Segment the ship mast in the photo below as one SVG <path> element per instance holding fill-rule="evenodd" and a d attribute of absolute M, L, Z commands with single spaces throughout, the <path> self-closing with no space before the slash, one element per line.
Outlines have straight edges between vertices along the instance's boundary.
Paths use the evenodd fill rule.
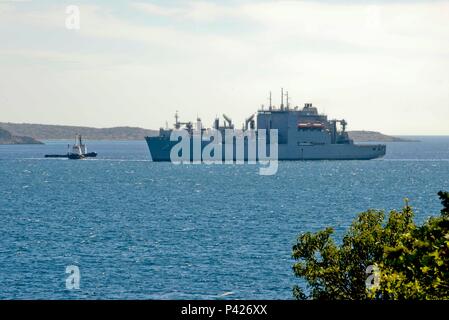
<path fill-rule="evenodd" d="M 179 111 L 176 111 L 175 116 L 175 129 L 179 129 L 180 127 L 178 112 Z"/>
<path fill-rule="evenodd" d="M 284 95 L 283 92 L 283 88 L 281 88 L 281 104 L 280 109 L 283 110 L 284 108 L 283 99 Z"/>
<path fill-rule="evenodd" d="M 272 108 L 272 93 L 270 90 L 269 95 L 269 109 L 271 112 Z"/>

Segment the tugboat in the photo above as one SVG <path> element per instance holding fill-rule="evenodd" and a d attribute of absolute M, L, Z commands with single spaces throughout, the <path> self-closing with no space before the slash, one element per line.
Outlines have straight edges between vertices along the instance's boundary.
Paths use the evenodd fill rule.
<path fill-rule="evenodd" d="M 92 152 L 88 153 L 86 145 L 82 143 L 82 136 L 80 135 L 76 135 L 75 138 L 75 143 L 72 147 L 72 151 L 70 153 L 70 145 L 68 145 L 69 150 L 66 155 L 45 155 L 46 158 L 66 158 L 70 159 L 75 160 L 83 159 L 91 157 L 93 158 L 97 156 L 97 152 Z"/>

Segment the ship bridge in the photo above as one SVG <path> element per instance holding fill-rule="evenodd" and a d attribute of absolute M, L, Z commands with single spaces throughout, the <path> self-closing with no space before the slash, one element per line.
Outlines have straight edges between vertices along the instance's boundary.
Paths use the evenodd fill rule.
<path fill-rule="evenodd" d="M 323 144 L 330 143 L 334 140 L 332 132 L 333 127 L 329 122 L 326 115 L 319 114 L 317 108 L 310 103 L 306 103 L 302 109 L 296 107 L 293 109 L 288 106 L 284 108 L 274 108 L 272 107 L 267 110 L 259 110 L 257 117 L 257 128 L 269 130 L 274 129 L 278 129 L 278 140 L 279 144 L 287 144 L 291 141 L 295 141 L 299 143 Z"/>

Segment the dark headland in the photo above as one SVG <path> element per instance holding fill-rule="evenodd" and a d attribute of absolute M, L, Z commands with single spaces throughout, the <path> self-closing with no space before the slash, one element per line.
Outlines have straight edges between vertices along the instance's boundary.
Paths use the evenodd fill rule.
<path fill-rule="evenodd" d="M 28 136 L 20 136 L 11 134 L 10 132 L 1 128 L 0 129 L 0 145 L 13 144 L 43 144 L 42 142 Z"/>
<path fill-rule="evenodd" d="M 74 135 L 81 134 L 89 140 L 141 140 L 146 136 L 156 136 L 159 130 L 154 130 L 135 127 L 124 127 L 98 128 L 78 126 L 51 125 L 19 123 L 0 123 L 0 128 L 6 129 L 16 138 L 23 136 L 22 138 L 32 137 L 41 140 L 73 139 Z M 386 135 L 379 132 L 371 131 L 348 131 L 351 138 L 357 142 L 412 142 L 413 140 Z"/>

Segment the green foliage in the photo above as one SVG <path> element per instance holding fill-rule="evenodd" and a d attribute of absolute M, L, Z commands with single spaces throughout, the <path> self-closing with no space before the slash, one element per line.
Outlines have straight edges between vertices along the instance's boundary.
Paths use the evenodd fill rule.
<path fill-rule="evenodd" d="M 293 248 L 293 258 L 298 261 L 292 267 L 295 275 L 306 280 L 309 294 L 307 295 L 296 285 L 293 290 L 294 297 L 298 299 L 417 299 L 440 299 L 449 298 L 449 193 L 440 191 L 439 195 L 444 207 L 440 216 L 431 218 L 421 226 L 416 226 L 413 220 L 413 212 L 407 201 L 402 211 L 391 211 L 386 221 L 383 211 L 371 210 L 359 214 L 345 234 L 341 245 L 337 245 L 332 239 L 333 229 L 329 228 L 316 233 L 306 233 L 299 236 Z M 378 285 L 371 289 L 367 288 L 367 266 L 376 265 L 380 271 Z"/>
<path fill-rule="evenodd" d="M 449 216 L 449 192 L 446 192 L 440 191 L 438 194 L 441 200 L 442 206 L 443 204 L 443 209 L 441 210 L 441 214 L 444 216 Z"/>
<path fill-rule="evenodd" d="M 448 212 L 449 208 L 449 201 L 448 193 L 438 192 L 444 206 L 440 217 L 432 217 L 420 227 L 415 229 L 409 234 L 404 234 L 401 238 L 399 243 L 394 247 L 386 247 L 383 261 L 379 265 L 381 272 L 380 286 L 375 293 L 378 297 L 385 299 L 449 299 L 449 216 Z"/>

